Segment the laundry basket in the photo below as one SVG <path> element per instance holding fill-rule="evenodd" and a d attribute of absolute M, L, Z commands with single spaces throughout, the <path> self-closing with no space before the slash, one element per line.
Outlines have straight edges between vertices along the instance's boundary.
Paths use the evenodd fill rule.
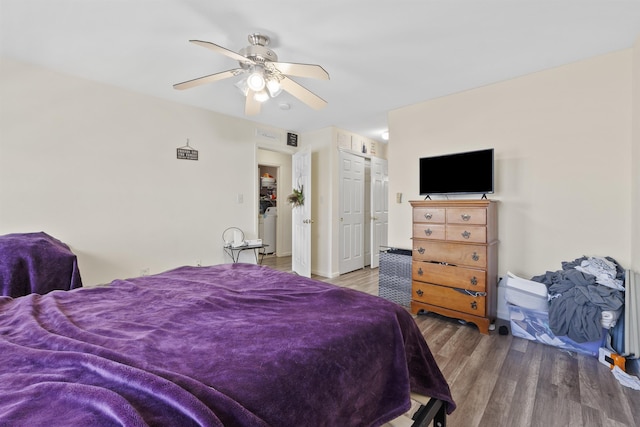
<path fill-rule="evenodd" d="M 409 308 L 411 299 L 412 251 L 408 249 L 388 248 L 380 251 L 379 274 L 379 296 L 403 306 Z"/>

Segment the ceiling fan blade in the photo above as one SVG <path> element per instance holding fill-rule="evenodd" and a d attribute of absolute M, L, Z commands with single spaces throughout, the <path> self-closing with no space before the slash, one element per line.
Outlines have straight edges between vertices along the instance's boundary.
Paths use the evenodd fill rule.
<path fill-rule="evenodd" d="M 261 103 L 255 99 L 255 93 L 253 90 L 249 89 L 246 96 L 245 109 L 245 115 L 256 115 L 260 113 Z"/>
<path fill-rule="evenodd" d="M 254 61 L 244 56 L 225 48 L 213 43 L 205 41 L 195 40 L 190 40 L 190 42 L 209 49 L 222 54 L 240 62 L 246 62 L 251 64 L 255 64 Z"/>
<path fill-rule="evenodd" d="M 280 82 L 282 89 L 287 91 L 292 95 L 316 110 L 320 109 L 326 106 L 327 102 L 315 94 L 294 81 L 288 78 L 284 77 Z"/>
<path fill-rule="evenodd" d="M 282 74 L 289 75 L 327 80 L 329 80 L 329 75 L 325 69 L 319 65 L 311 64 L 292 63 L 280 62 L 271 62 Z"/>
<path fill-rule="evenodd" d="M 204 84 L 220 80 L 239 75 L 245 70 L 239 68 L 238 69 L 234 69 L 201 77 L 173 85 L 174 89 L 181 90 L 187 89 Z"/>

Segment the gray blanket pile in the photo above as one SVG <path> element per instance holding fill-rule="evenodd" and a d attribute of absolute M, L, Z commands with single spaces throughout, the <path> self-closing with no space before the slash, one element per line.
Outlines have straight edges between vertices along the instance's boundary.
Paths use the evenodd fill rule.
<path fill-rule="evenodd" d="M 550 299 L 549 314 L 549 325 L 553 333 L 558 336 L 567 336 L 574 341 L 579 343 L 599 340 L 602 336 L 602 330 L 601 319 L 602 311 L 608 310 L 612 311 L 621 310 L 624 304 L 624 269 L 612 258 L 581 257 L 571 262 L 562 262 L 562 270 L 552 272 L 548 270 L 544 275 L 535 276 L 531 279 L 547 285 Z"/>

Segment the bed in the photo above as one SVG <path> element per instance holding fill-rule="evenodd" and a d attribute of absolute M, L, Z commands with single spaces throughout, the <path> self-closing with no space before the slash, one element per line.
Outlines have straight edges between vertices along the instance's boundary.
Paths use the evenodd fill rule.
<path fill-rule="evenodd" d="M 0 297 L 0 407 L 0 425 L 59 425 L 284 426 L 380 426 L 410 409 L 410 391 L 428 397 L 441 415 L 456 409 L 448 386 L 410 313 L 396 304 L 368 294 L 252 264 L 227 264 L 208 267 L 181 267 L 157 275 L 114 281 L 109 285 L 18 297 Z"/>

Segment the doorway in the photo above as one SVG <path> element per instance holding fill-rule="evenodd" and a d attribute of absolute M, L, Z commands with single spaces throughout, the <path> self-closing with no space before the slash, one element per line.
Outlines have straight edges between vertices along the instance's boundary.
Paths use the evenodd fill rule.
<path fill-rule="evenodd" d="M 277 253 L 277 212 L 278 208 L 277 191 L 277 187 L 279 172 L 279 167 L 259 164 L 258 166 L 259 186 L 259 216 L 258 237 L 266 247 L 261 251 L 265 254 L 272 254 Z"/>
<path fill-rule="evenodd" d="M 340 226 L 339 235 L 339 275 L 369 266 L 373 268 L 379 267 L 379 255 L 380 247 L 387 245 L 388 215 L 388 205 L 387 160 L 374 157 L 365 157 L 358 154 L 340 151 L 340 183 L 339 222 Z"/>
<path fill-rule="evenodd" d="M 257 206 L 258 238 L 262 238 L 264 243 L 269 244 L 268 253 L 278 257 L 291 255 L 292 247 L 292 236 L 291 207 L 286 201 L 286 197 L 291 188 L 291 167 L 292 157 L 290 153 L 276 151 L 261 147 L 257 147 L 257 174 L 256 193 L 258 200 Z M 275 229 L 274 236 L 270 235 Z M 273 245 L 269 242 L 264 240 L 273 241 Z"/>

